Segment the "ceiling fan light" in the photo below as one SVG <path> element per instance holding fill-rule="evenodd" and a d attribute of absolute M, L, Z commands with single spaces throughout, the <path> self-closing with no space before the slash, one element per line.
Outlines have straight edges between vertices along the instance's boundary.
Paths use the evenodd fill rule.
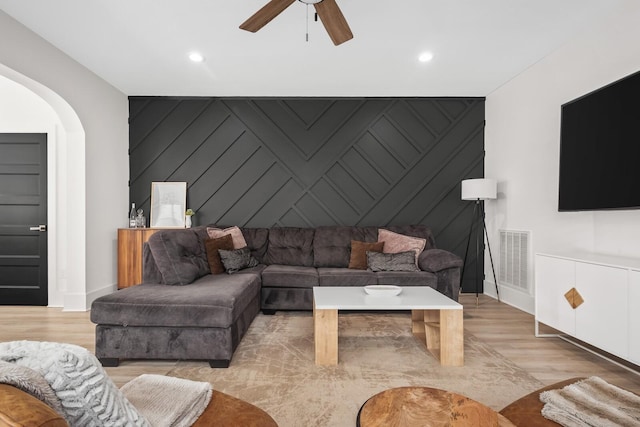
<path fill-rule="evenodd" d="M 314 4 L 319 3 L 323 0 L 298 0 L 301 2 L 305 4 Z"/>
<path fill-rule="evenodd" d="M 204 61 L 204 59 L 203 55 L 197 52 L 191 52 L 188 57 L 193 62 L 199 63 Z"/>
<path fill-rule="evenodd" d="M 433 58 L 433 53 L 427 51 L 420 54 L 418 58 L 419 61 L 424 63 L 427 62 L 431 61 Z"/>

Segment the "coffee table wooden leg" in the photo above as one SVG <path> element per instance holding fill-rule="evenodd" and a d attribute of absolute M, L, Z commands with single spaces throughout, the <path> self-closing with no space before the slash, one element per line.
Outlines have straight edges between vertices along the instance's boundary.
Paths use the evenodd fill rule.
<path fill-rule="evenodd" d="M 412 332 L 416 337 L 424 342 L 429 352 L 440 361 L 441 365 L 446 366 L 463 366 L 464 362 L 464 345 L 463 322 L 463 314 L 462 310 L 412 310 Z"/>
<path fill-rule="evenodd" d="M 464 341 L 463 314 L 463 310 L 440 310 L 440 359 L 441 365 L 448 366 L 464 366 Z"/>
<path fill-rule="evenodd" d="M 332 309 L 316 309 L 314 304 L 314 330 L 315 352 L 315 363 L 318 365 L 337 365 L 338 361 L 338 310 Z"/>
<path fill-rule="evenodd" d="M 423 337 L 425 333 L 425 329 L 424 310 L 411 310 L 412 322 L 412 333 L 417 337 Z"/>
<path fill-rule="evenodd" d="M 428 351 L 432 353 L 437 359 L 440 359 L 440 333 L 441 335 L 440 326 L 440 310 L 423 310 L 423 320 L 425 337 L 425 343 Z"/>

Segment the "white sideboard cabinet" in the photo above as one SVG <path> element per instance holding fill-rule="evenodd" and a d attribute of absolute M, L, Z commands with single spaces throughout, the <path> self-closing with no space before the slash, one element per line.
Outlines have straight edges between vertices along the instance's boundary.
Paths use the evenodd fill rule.
<path fill-rule="evenodd" d="M 635 364 L 640 366 L 640 271 L 633 270 L 630 274 L 629 289 L 629 329 L 630 327 L 629 334 L 630 338 L 629 347 L 629 360 Z"/>
<path fill-rule="evenodd" d="M 633 363 L 640 365 L 640 259 L 634 259 L 587 253 L 575 253 L 571 254 L 536 254 L 535 318 L 537 334 L 539 323 L 547 325 L 561 332 Z"/>

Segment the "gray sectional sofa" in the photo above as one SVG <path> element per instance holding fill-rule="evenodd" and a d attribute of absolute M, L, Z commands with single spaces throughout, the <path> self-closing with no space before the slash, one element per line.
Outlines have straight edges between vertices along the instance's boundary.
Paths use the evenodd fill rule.
<path fill-rule="evenodd" d="M 419 271 L 368 271 L 349 268 L 351 241 L 373 242 L 377 241 L 379 227 L 355 227 L 331 226 L 312 228 L 240 228 L 253 257 L 260 263 L 232 274 L 210 274 L 205 245 L 208 235 L 206 226 L 175 230 L 161 230 L 151 236 L 143 251 L 143 283 L 96 299 L 92 304 L 91 319 L 96 325 L 96 355 L 105 366 L 117 366 L 120 359 L 207 359 L 211 367 L 227 367 L 238 344 L 259 311 L 271 314 L 278 310 L 312 310 L 312 287 L 317 286 L 363 286 L 371 284 L 390 284 L 404 286 L 431 286 L 454 300 L 458 298 L 462 260 L 452 253 L 436 248 L 431 229 L 422 225 L 381 227 L 396 233 L 426 239 L 425 250 L 417 257 Z"/>

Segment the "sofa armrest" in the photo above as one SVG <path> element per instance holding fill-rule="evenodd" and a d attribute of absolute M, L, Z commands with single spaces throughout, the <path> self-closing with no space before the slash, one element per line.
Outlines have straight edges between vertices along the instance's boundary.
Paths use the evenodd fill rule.
<path fill-rule="evenodd" d="M 433 248 L 425 250 L 418 256 L 418 264 L 421 270 L 428 271 L 434 273 L 451 268 L 462 268 L 463 262 L 461 258 L 454 254 L 445 250 Z"/>

